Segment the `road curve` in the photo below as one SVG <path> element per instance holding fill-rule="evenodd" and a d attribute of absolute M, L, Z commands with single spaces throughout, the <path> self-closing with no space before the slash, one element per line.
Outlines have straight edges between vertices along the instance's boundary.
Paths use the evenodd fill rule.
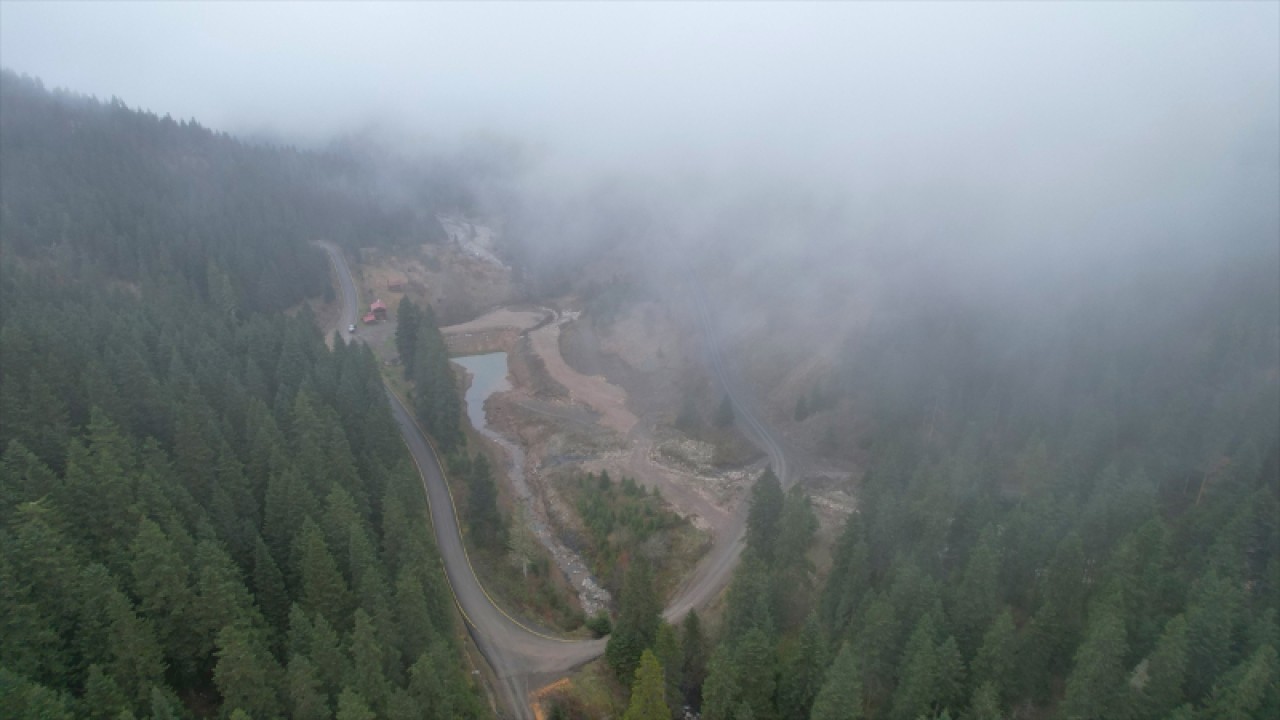
<path fill-rule="evenodd" d="M 455 600 L 470 635 L 488 664 L 496 681 L 495 689 L 506 716 L 522 720 L 533 719 L 528 697 L 529 691 L 602 654 L 605 640 L 577 641 L 561 639 L 518 622 L 496 604 L 480 583 L 471 566 L 464 547 L 454 504 L 438 456 L 426 436 L 400 398 L 387 388 L 387 395 L 393 416 L 420 475 L 427 497 L 438 549 Z M 343 295 L 342 324 L 347 326 L 356 320 L 358 297 L 349 268 L 341 252 L 333 246 L 323 245 L 334 267 Z"/>
<path fill-rule="evenodd" d="M 428 499 L 432 523 L 447 579 L 468 631 L 496 678 L 496 691 L 507 717 L 533 720 L 528 692 L 603 654 L 606 640 L 577 641 L 559 638 L 520 622 L 504 611 L 483 588 L 472 568 L 463 543 L 455 506 L 438 455 L 402 400 L 388 388 L 387 393 L 393 416 L 420 475 Z M 723 589 L 742 550 L 745 531 L 746 503 L 740 504 L 731 527 L 686 579 L 663 616 L 676 622 L 691 609 L 705 604 Z M 758 417 L 728 371 L 712 329 L 710 315 L 700 287 L 691 282 L 698 317 L 706 337 L 712 367 L 750 439 L 766 452 L 778 477 L 786 484 L 786 461 L 781 447 Z M 322 244 L 334 267 L 342 293 L 341 329 L 358 321 L 358 294 L 342 251 L 332 245 Z"/>
<path fill-rule="evenodd" d="M 464 547 L 454 504 L 436 453 L 399 397 L 387 390 L 394 417 L 421 475 L 428 500 L 438 548 L 451 589 L 471 636 L 490 665 L 500 684 L 499 691 L 513 717 L 532 717 L 528 711 L 528 689 L 603 654 L 605 640 L 577 641 L 563 639 L 516 621 L 493 601 L 474 574 Z"/>
<path fill-rule="evenodd" d="M 760 417 L 746 390 L 739 385 L 735 376 L 728 367 L 722 352 L 702 286 L 690 276 L 686 279 L 692 305 L 706 343 L 707 359 L 721 387 L 734 409 L 735 420 L 751 442 L 768 456 L 771 467 L 785 489 L 789 484 L 788 467 L 783 448 Z M 677 622 L 692 609 L 703 606 L 714 598 L 730 581 L 732 572 L 744 548 L 748 504 L 742 501 L 735 510 L 729 525 L 680 586 L 664 613 L 664 617 L 670 622 Z"/>

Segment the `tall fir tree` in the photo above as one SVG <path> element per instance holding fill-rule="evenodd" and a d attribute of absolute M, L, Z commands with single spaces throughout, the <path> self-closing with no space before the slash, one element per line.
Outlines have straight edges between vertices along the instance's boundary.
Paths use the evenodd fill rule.
<path fill-rule="evenodd" d="M 812 713 L 808 716 L 813 720 L 858 720 L 864 716 L 861 677 L 853 647 L 847 643 L 842 646 L 833 663 L 828 670 L 823 683 L 813 702 Z"/>
<path fill-rule="evenodd" d="M 241 711 L 252 717 L 274 717 L 280 714 L 281 705 L 278 693 L 280 669 L 254 629 L 233 624 L 225 627 L 219 632 L 217 643 L 217 662 L 214 672 L 214 678 L 223 701 L 224 713 L 229 715 L 232 711 Z"/>
<path fill-rule="evenodd" d="M 1187 648 L 1187 624 L 1184 615 L 1177 615 L 1166 624 L 1164 632 L 1149 655 L 1141 661 L 1127 689 L 1128 713 L 1136 720 L 1153 720 L 1166 717 L 1184 701 L 1188 661 Z"/>
<path fill-rule="evenodd" d="M 635 680 L 631 690 L 631 698 L 622 720 L 671 720 L 671 711 L 666 701 L 663 676 L 663 668 L 652 651 L 646 649 L 641 655 L 638 667 L 635 672 Z"/>
<path fill-rule="evenodd" d="M 395 336 L 395 341 L 398 355 L 407 379 L 413 367 L 419 329 L 422 320 L 420 311 L 415 303 L 406 295 L 401 300 L 397 310 Z"/>
<path fill-rule="evenodd" d="M 710 652 L 702 628 L 701 620 L 696 611 L 691 609 L 681 624 L 680 644 L 682 651 L 682 660 L 681 683 L 684 702 L 696 710 L 701 704 L 701 687 L 706 677 L 708 660 Z"/>
<path fill-rule="evenodd" d="M 785 498 L 779 482 L 771 468 L 766 468 L 752 487 L 747 523 L 746 540 L 748 549 L 756 554 L 767 563 L 772 561 L 777 540 L 778 524 L 784 508 Z"/>
<path fill-rule="evenodd" d="M 1096 606 L 1091 614 L 1085 638 L 1076 653 L 1072 670 L 1067 680 L 1061 711 L 1062 717 L 1071 719 L 1109 717 L 1117 715 L 1122 705 L 1125 676 L 1123 662 L 1127 649 L 1124 626 L 1115 608 L 1110 603 L 1104 602 Z"/>
<path fill-rule="evenodd" d="M 814 702 L 823 685 L 831 665 L 825 637 L 816 613 L 811 613 L 802 628 L 794 655 L 783 669 L 779 680 L 778 697 L 779 708 L 787 720 L 804 720 L 808 718 Z"/>
<path fill-rule="evenodd" d="M 633 676 L 643 651 L 652 647 L 656 639 L 660 618 L 661 607 L 652 580 L 652 572 L 647 560 L 636 556 L 627 571 L 621 599 L 619 616 L 607 643 L 605 655 L 606 661 L 620 680 Z"/>

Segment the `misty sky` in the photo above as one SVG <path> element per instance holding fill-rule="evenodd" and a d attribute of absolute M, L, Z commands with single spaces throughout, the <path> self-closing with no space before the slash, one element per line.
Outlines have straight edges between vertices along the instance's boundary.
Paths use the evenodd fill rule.
<path fill-rule="evenodd" d="M 627 161 L 650 155 L 730 159 L 743 154 L 808 169 L 863 160 L 877 167 L 889 156 L 902 169 L 994 153 L 1057 153 L 1062 146 L 1133 144 L 1145 136 L 1155 145 L 1194 143 L 1215 151 L 1225 137 L 1275 126 L 1280 66 L 1280 4 L 1043 3 L 943 4 L 499 4 L 26 3 L 0 4 L 0 62 L 46 82 L 225 129 L 314 139 L 371 126 L 446 138 L 484 128 L 546 144 L 557 153 Z"/>
<path fill-rule="evenodd" d="M 981 244 L 998 263 L 1017 265 L 1016 249 L 1051 267 L 1062 257 L 1132 246 L 1218 243 L 1243 236 L 1273 244 L 1280 223 L 1280 3 L 797 3 L 467 4 L 211 3 L 32 3 L 0 2 L 0 63 L 45 82 L 236 133 L 309 144 L 347 133 L 378 134 L 398 148 L 482 135 L 514 138 L 537 160 L 522 194 L 544 217 L 524 217 L 524 231 L 548 244 L 596 241 L 602 235 L 620 235 L 618 214 L 591 194 L 600 177 L 626 177 L 630 188 L 616 206 L 645 207 L 675 248 L 706 237 L 766 239 L 766 251 L 742 262 L 774 267 L 779 252 L 841 245 L 846 237 L 876 238 L 950 268 Z M 755 212 L 788 192 L 796 210 Z M 826 227 L 807 208 L 840 207 Z"/>

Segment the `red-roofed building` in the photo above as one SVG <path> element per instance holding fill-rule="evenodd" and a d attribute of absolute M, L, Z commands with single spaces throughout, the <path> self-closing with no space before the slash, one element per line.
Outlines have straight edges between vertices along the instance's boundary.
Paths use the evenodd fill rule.
<path fill-rule="evenodd" d="M 370 307 L 370 314 L 377 320 L 381 321 L 387 319 L 387 307 L 380 299 L 373 302 Z"/>
<path fill-rule="evenodd" d="M 371 312 L 363 316 L 362 322 L 366 324 L 373 324 L 377 322 L 377 318 L 375 314 Z"/>

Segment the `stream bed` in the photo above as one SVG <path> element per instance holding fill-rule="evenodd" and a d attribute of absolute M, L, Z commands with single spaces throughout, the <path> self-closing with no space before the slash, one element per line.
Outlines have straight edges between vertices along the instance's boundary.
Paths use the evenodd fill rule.
<path fill-rule="evenodd" d="M 546 520 L 547 514 L 540 498 L 531 491 L 526 475 L 526 459 L 523 448 L 489 425 L 484 406 L 486 400 L 494 394 L 512 389 L 508 377 L 507 352 L 497 352 L 480 355 L 458 357 L 451 359 L 467 370 L 472 378 L 464 397 L 468 418 L 477 431 L 500 446 L 504 451 L 508 460 L 507 473 L 522 516 L 517 522 L 522 522 L 551 554 L 557 565 L 568 579 L 577 593 L 584 613 L 589 617 L 607 608 L 611 596 L 593 576 L 580 556 L 560 542 Z"/>

